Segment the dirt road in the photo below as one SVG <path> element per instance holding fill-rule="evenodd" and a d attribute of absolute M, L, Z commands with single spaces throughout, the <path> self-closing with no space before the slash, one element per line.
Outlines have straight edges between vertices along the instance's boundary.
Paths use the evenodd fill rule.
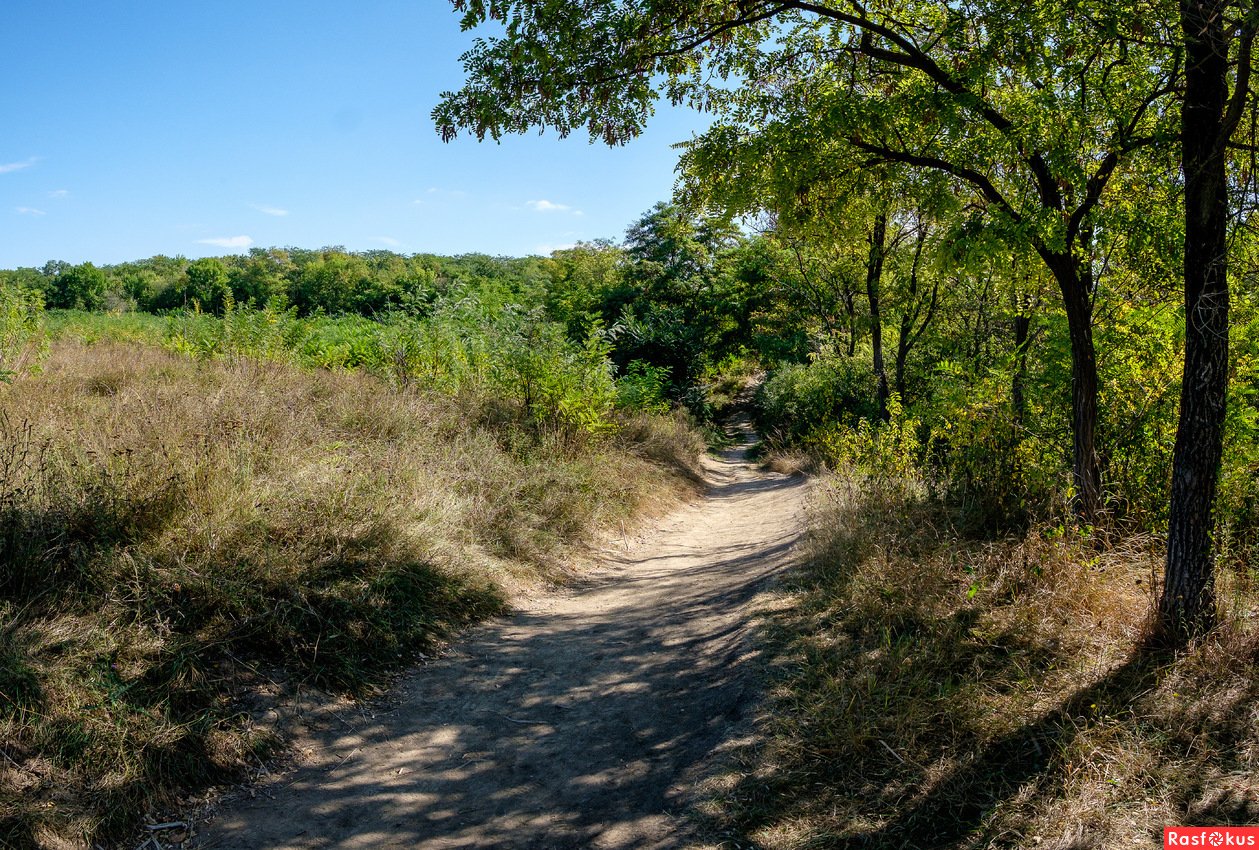
<path fill-rule="evenodd" d="M 768 576 L 789 564 L 802 523 L 804 480 L 758 471 L 738 448 L 706 461 L 712 490 L 636 539 L 609 547 L 600 567 L 573 587 L 523 603 L 517 614 L 469 632 L 446 656 L 408 676 L 389 709 L 313 734 L 306 764 L 261 789 L 256 798 L 226 809 L 201 835 L 202 848 L 542 848 L 667 848 L 691 843 L 686 812 L 691 785 L 715 749 L 732 734 L 753 695 L 747 636 L 748 604 Z"/>

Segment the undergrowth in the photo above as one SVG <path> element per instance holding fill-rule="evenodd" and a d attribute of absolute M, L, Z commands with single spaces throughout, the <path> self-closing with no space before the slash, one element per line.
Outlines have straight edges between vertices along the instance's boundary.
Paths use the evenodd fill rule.
<path fill-rule="evenodd" d="M 799 848 L 1106 848 L 1161 845 L 1164 825 L 1246 824 L 1259 820 L 1259 677 L 1253 576 L 1222 570 L 1221 597 L 1232 601 L 1223 627 L 1202 643 L 1176 656 L 1145 647 L 1151 598 L 1162 560 L 1156 541 L 1138 536 L 1105 545 L 1068 525 L 1042 525 L 1016 538 L 984 541 L 957 534 L 954 513 L 911 481 L 889 482 L 852 474 L 827 478 L 814 505 L 807 563 L 783 590 L 765 625 L 772 691 L 760 721 L 765 743 L 739 755 L 732 770 L 713 785 L 706 810 L 726 847 Z"/>
<path fill-rule="evenodd" d="M 145 345 L 55 343 L 41 374 L 0 388 L 0 728 L 0 846 L 16 848 L 117 838 L 146 813 L 168 807 L 179 795 L 235 776 L 277 745 L 274 735 L 248 711 L 260 680 L 300 684 L 358 696 L 372 693 L 394 671 L 457 627 L 502 609 L 510 592 L 525 583 L 563 579 L 566 552 L 593 532 L 680 493 L 678 470 L 695 470 L 697 439 L 676 419 L 625 414 L 615 434 L 568 430 L 528 415 L 518 402 L 471 388 L 445 393 L 398 385 L 362 372 L 315 370 L 246 358 L 195 360 Z"/>

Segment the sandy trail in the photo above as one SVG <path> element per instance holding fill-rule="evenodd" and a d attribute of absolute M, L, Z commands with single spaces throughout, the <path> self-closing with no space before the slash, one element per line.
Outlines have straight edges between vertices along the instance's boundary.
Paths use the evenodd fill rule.
<path fill-rule="evenodd" d="M 767 578 L 791 562 L 800 528 L 805 481 L 758 470 L 745 459 L 750 433 L 744 428 L 744 445 L 706 461 L 711 488 L 704 498 L 675 512 L 637 540 L 608 548 L 600 567 L 573 586 L 522 603 L 518 613 L 468 632 L 446 656 L 406 677 L 388 708 L 311 734 L 309 761 L 263 788 L 256 798 L 225 809 L 201 836 L 201 848 L 577 848 L 667 848 L 690 844 L 686 808 L 694 782 L 715 750 L 729 737 L 754 696 L 748 636 L 749 603 Z"/>

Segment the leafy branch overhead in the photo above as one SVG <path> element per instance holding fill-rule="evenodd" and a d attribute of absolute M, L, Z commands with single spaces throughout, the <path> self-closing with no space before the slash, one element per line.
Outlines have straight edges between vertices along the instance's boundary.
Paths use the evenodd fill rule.
<path fill-rule="evenodd" d="M 563 136 L 581 128 L 608 145 L 621 144 L 639 135 L 660 97 L 716 113 L 719 128 L 735 129 L 744 137 L 762 132 L 770 122 L 790 124 L 797 132 L 794 152 L 846 141 L 866 157 L 944 171 L 969 185 L 988 205 L 1017 219 L 1036 219 L 1031 207 L 1068 213 L 1064 227 L 1078 230 L 1124 155 L 1176 135 L 1175 93 L 1182 77 L 1174 8 L 1165 2 L 1122 3 L 1095 10 L 1054 3 L 847 3 L 588 0 L 584 2 L 456 2 L 465 30 L 492 23 L 501 34 L 479 40 L 463 58 L 467 81 L 462 91 L 445 93 L 433 119 L 446 140 L 465 130 L 483 139 L 550 126 Z"/>
<path fill-rule="evenodd" d="M 1213 397 L 1200 414 L 1187 389 L 1180 442 L 1219 445 L 1226 380 L 1189 372 L 1193 363 L 1218 373 L 1227 357 L 1226 150 L 1253 150 L 1233 137 L 1251 103 L 1250 74 L 1259 15 L 1251 3 L 1234 0 L 1123 0 L 1115 2 L 1032 0 L 815 0 L 576 0 L 452 0 L 466 31 L 488 25 L 497 32 L 465 53 L 466 86 L 444 95 L 433 117 L 444 140 L 466 130 L 480 139 L 549 126 L 564 136 L 584 127 L 592 139 L 620 145 L 640 134 L 661 97 L 714 114 L 712 128 L 683 145 L 684 192 L 690 202 L 736 213 L 769 212 L 783 222 L 832 217 L 848 197 L 863 196 L 875 205 L 866 283 L 874 327 L 888 215 L 906 176 L 935 175 L 984 223 L 1000 231 L 1010 252 L 1033 252 L 1057 285 L 1069 329 L 1073 498 L 1077 515 L 1090 524 L 1104 511 L 1106 463 L 1097 443 L 1102 403 L 1094 313 L 1099 284 L 1116 241 L 1136 219 L 1127 192 L 1142 183 L 1185 186 L 1185 315 L 1202 317 L 1205 305 L 1218 310 L 1211 332 L 1196 333 L 1190 321 L 1185 384 Z M 1191 547 L 1199 576 L 1209 576 L 1210 496 L 1195 494 L 1197 541 Z M 1213 494 L 1219 453 L 1208 453 L 1192 473 L 1180 447 L 1174 480 L 1198 482 Z M 881 399 L 887 395 L 878 335 L 872 341 Z M 1185 600 L 1207 586 L 1200 577 L 1191 591 L 1177 591 Z M 1180 517 L 1187 500 L 1176 497 L 1171 512 Z M 1180 533 L 1174 516 L 1171 552 Z M 1202 301 L 1204 287 L 1220 291 Z"/>

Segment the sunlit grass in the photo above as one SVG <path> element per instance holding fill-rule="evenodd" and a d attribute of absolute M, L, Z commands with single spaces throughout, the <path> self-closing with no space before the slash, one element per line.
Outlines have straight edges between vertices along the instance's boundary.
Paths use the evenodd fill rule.
<path fill-rule="evenodd" d="M 772 690 L 761 724 L 767 743 L 742 755 L 738 770 L 714 785 L 710 813 L 732 846 L 790 847 L 1103 848 L 1158 844 L 1165 824 L 1252 823 L 1258 818 L 1259 692 L 1254 587 L 1226 569 L 1221 588 L 1232 616 L 1208 641 L 1176 657 L 1145 648 L 1151 589 L 1162 563 L 1157 542 L 1143 537 L 1103 546 L 1067 526 L 1037 529 L 1018 539 L 977 542 L 956 535 L 948 511 L 927 499 L 885 490 L 867 479 L 836 477 L 821 489 L 813 514 L 811 567 L 795 577 L 766 620 Z"/>
<path fill-rule="evenodd" d="M 95 345 L 62 338 L 36 374 L 0 389 L 0 734 L 0 846 L 36 846 L 53 834 L 82 840 L 122 834 L 141 814 L 170 804 L 177 794 L 237 775 L 276 744 L 252 694 L 260 683 L 304 684 L 353 695 L 372 694 L 393 671 L 462 625 L 503 609 L 511 592 L 525 584 L 563 579 L 573 545 L 645 508 L 669 504 L 684 488 L 677 473 L 695 463 L 699 445 L 682 424 L 662 418 L 631 418 L 614 436 L 584 436 L 542 428 L 509 401 L 471 392 L 453 394 L 398 387 L 365 373 L 306 369 L 247 359 L 199 361 L 151 347 L 106 340 L 144 338 L 154 321 L 105 318 Z"/>

